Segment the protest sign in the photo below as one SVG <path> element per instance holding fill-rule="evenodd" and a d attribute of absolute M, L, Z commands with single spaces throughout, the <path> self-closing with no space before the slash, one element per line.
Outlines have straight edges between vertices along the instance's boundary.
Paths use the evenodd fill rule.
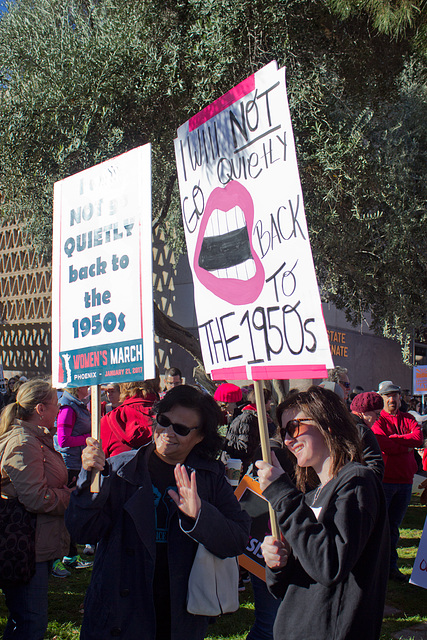
<path fill-rule="evenodd" d="M 417 366 L 413 367 L 413 393 L 422 395 L 427 394 L 427 368 L 426 364 L 421 366 Z"/>
<path fill-rule="evenodd" d="M 151 378 L 155 378 L 152 285 L 151 210 L 151 145 L 145 145 L 57 182 L 54 189 L 52 332 L 52 368 L 54 385 L 73 387 Z"/>
<path fill-rule="evenodd" d="M 285 69 L 277 69 L 277 62 L 272 62 L 200 112 L 179 128 L 175 145 L 184 229 L 194 284 L 196 312 L 205 368 L 214 379 L 324 378 L 327 368 L 333 367 L 310 247 L 285 84 Z"/>
<path fill-rule="evenodd" d="M 410 583 L 427 589 L 427 519 L 426 519 L 418 549 L 413 568 L 410 580 Z"/>
<path fill-rule="evenodd" d="M 239 564 L 244 568 L 265 581 L 265 562 L 261 550 L 261 544 L 266 535 L 271 535 L 270 521 L 269 516 L 269 504 L 263 496 L 258 482 L 246 474 L 235 491 L 236 496 L 242 509 L 246 511 L 251 518 L 251 528 L 249 540 L 244 552 L 239 558 Z"/>

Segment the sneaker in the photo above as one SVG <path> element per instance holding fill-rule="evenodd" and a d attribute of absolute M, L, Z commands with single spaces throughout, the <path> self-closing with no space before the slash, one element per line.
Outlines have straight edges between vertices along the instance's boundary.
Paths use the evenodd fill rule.
<path fill-rule="evenodd" d="M 390 580 L 393 580 L 398 582 L 405 583 L 409 581 L 409 577 L 404 574 L 400 572 L 397 568 L 395 569 L 390 570 L 389 577 Z"/>
<path fill-rule="evenodd" d="M 86 544 L 84 549 L 83 552 L 84 555 L 93 555 L 95 554 L 96 546 L 94 545 Z"/>
<path fill-rule="evenodd" d="M 71 557 L 64 556 L 62 561 L 64 565 L 76 569 L 85 569 L 91 567 L 94 562 L 86 561 L 79 555 Z"/>
<path fill-rule="evenodd" d="M 58 559 L 53 562 L 52 571 L 52 575 L 55 577 L 61 578 L 65 578 L 71 575 L 70 571 L 66 569 L 61 561 L 61 560 Z"/>
<path fill-rule="evenodd" d="M 243 592 L 245 591 L 245 587 L 242 580 L 239 580 L 238 589 L 239 592 Z"/>

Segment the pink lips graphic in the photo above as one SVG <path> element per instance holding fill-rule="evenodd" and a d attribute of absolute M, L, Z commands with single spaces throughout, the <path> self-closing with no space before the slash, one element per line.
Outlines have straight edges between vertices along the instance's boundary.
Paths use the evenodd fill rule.
<path fill-rule="evenodd" d="M 239 183 L 231 180 L 224 188 L 218 187 L 213 190 L 208 199 L 201 223 L 197 240 L 194 257 L 194 271 L 200 282 L 216 296 L 234 305 L 240 305 L 255 302 L 262 290 L 264 282 L 264 270 L 260 259 L 254 250 L 252 243 L 252 231 L 254 220 L 254 205 L 249 191 Z M 255 264 L 255 275 L 247 280 L 235 278 L 220 278 L 201 266 L 199 262 L 205 232 L 210 217 L 215 210 L 226 212 L 236 206 L 240 207 L 245 219 L 247 231 L 246 246 L 248 251 Z M 215 270 L 222 267 L 218 265 Z"/>

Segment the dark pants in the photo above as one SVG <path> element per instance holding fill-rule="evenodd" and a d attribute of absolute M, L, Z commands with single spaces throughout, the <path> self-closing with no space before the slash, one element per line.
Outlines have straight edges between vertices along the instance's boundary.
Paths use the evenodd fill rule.
<path fill-rule="evenodd" d="M 281 600 L 274 597 L 270 594 L 264 581 L 252 574 L 251 579 L 254 595 L 255 615 L 255 622 L 245 640 L 273 640 L 273 627 L 277 613 Z"/>
<path fill-rule="evenodd" d="M 398 557 L 397 550 L 397 546 L 399 538 L 399 528 L 402 522 L 411 499 L 412 489 L 412 484 L 405 484 L 383 483 L 384 490 L 388 512 L 388 517 L 390 529 L 390 570 L 398 569 L 397 564 Z"/>
<path fill-rule="evenodd" d="M 35 574 L 28 584 L 15 586 L 3 589 L 9 614 L 7 623 L 2 640 L 43 640 L 48 625 L 48 579 L 50 574 L 52 561 L 37 562 Z"/>

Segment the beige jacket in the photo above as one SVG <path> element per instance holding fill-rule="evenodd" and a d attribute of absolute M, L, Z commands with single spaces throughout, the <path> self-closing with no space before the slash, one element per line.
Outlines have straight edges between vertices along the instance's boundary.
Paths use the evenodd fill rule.
<path fill-rule="evenodd" d="M 68 550 L 69 536 L 64 523 L 64 513 L 69 503 L 70 491 L 66 487 L 68 476 L 66 468 L 61 456 L 54 448 L 52 435 L 46 427 L 34 426 L 21 420 L 15 420 L 13 428 L 0 438 L 1 494 L 5 497 L 17 497 L 27 510 L 37 514 L 36 535 L 36 562 L 61 558 Z"/>

